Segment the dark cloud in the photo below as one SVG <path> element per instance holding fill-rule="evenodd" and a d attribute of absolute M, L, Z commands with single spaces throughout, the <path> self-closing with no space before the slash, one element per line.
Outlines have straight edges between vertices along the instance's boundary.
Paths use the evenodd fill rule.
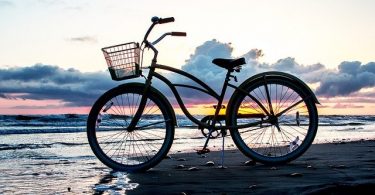
<path fill-rule="evenodd" d="M 108 72 L 83 73 L 75 69 L 63 69 L 56 66 L 38 64 L 28 67 L 21 67 L 4 69 L 0 69 L 0 94 L 3 94 L 0 97 L 4 98 L 6 94 L 23 94 L 16 97 L 21 98 L 38 100 L 53 99 L 61 100 L 67 104 L 76 106 L 91 105 L 95 99 L 105 91 L 116 85 L 117 84 L 110 79 Z"/>
<path fill-rule="evenodd" d="M 8 98 L 5 94 L 1 94 L 0 92 L 0 98 L 8 99 Z"/>
<path fill-rule="evenodd" d="M 275 63 L 261 63 L 258 58 L 263 55 L 262 51 L 258 49 L 253 49 L 241 56 L 232 56 L 233 49 L 231 44 L 223 43 L 216 40 L 212 40 L 204 43 L 198 47 L 182 67 L 183 70 L 197 77 L 207 84 L 219 93 L 226 74 L 226 70 L 211 63 L 214 58 L 226 58 L 245 57 L 247 64 L 242 67 L 241 73 L 234 73 L 238 78 L 237 86 L 246 79 L 258 73 L 273 70 L 287 72 L 296 76 L 309 83 L 321 83 L 315 92 L 322 97 L 327 97 L 342 96 L 350 94 L 357 98 L 367 99 L 358 91 L 367 87 L 374 87 L 375 83 L 375 63 L 362 64 L 359 62 L 344 62 L 340 64 L 337 71 L 328 69 L 322 64 L 305 65 L 297 63 L 294 58 L 289 57 L 279 60 Z M 66 105 L 79 106 L 90 106 L 102 93 L 119 84 L 111 80 L 108 72 L 99 72 L 85 73 L 75 69 L 63 69 L 56 66 L 37 64 L 29 67 L 17 67 L 4 69 L 0 69 L 0 98 L 14 98 L 9 94 L 18 94 L 13 97 L 40 100 L 52 99 L 64 101 Z M 186 104 L 190 104 L 209 103 L 214 101 L 205 94 L 194 90 L 182 88 L 178 88 Z M 196 85 L 192 81 L 175 74 L 162 72 L 162 74 L 175 83 Z M 156 80 L 152 84 L 160 90 L 175 104 L 172 93 L 167 86 Z"/>
<path fill-rule="evenodd" d="M 28 106 L 22 105 L 20 106 L 14 106 L 10 108 L 15 109 L 55 109 L 53 108 L 59 109 L 62 107 L 58 105 L 50 105 L 36 106 L 32 106 L 34 105 Z"/>
<path fill-rule="evenodd" d="M 332 71 L 325 68 L 325 66 L 319 63 L 311 65 L 303 65 L 296 62 L 294 58 L 290 57 L 286 57 L 288 58 L 281 59 L 277 61 L 277 62 L 273 64 L 269 64 L 265 63 L 260 65 L 260 67 L 266 70 L 274 70 L 291 73 L 292 74 L 297 76 L 304 80 L 306 82 L 313 83 L 318 82 L 327 74 Z"/>
<path fill-rule="evenodd" d="M 301 65 L 295 61 L 295 59 L 291 57 L 286 57 L 288 58 L 281 59 L 276 62 L 277 63 L 271 64 L 264 64 L 260 65 L 260 67 L 269 69 L 273 69 L 286 72 L 292 72 L 298 74 L 304 74 L 309 73 L 320 70 L 325 69 L 324 65 L 320 64 L 315 64 L 307 66 Z"/>
<path fill-rule="evenodd" d="M 0 98 L 7 99 L 18 99 L 18 98 L 11 95 L 5 94 L 0 93 Z"/>
<path fill-rule="evenodd" d="M 353 62 L 342 62 L 338 67 L 338 72 L 332 72 L 328 74 L 322 79 L 319 87 L 317 88 L 316 93 L 319 95 L 327 97 L 341 96 L 345 96 L 351 94 L 360 90 L 363 88 L 375 87 L 375 63 L 373 62 L 363 65 L 357 61 Z"/>
<path fill-rule="evenodd" d="M 97 39 L 95 37 L 89 36 L 84 36 L 80 37 L 73 37 L 66 39 L 69 41 L 74 42 L 89 43 L 97 43 Z"/>

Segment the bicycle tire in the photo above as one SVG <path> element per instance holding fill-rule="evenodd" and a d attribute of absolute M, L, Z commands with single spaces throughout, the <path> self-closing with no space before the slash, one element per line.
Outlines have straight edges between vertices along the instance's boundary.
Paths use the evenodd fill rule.
<path fill-rule="evenodd" d="M 136 128 L 144 127 L 143 129 L 139 129 L 129 132 L 126 129 L 138 107 L 145 86 L 136 85 L 129 83 L 112 89 L 103 94 L 95 103 L 92 108 L 88 117 L 87 126 L 87 135 L 90 146 L 94 153 L 101 162 L 114 170 L 130 172 L 143 172 L 157 165 L 167 154 L 172 144 L 174 136 L 174 126 L 173 119 L 174 115 L 168 106 L 170 104 L 152 87 L 147 94 L 147 99 L 145 108 Z"/>
<path fill-rule="evenodd" d="M 261 103 L 270 114 L 270 107 L 275 111 L 274 115 L 299 102 L 301 102 L 290 109 L 277 119 L 278 128 L 274 125 L 265 123 L 255 127 L 240 129 L 235 128 L 230 130 L 233 141 L 242 153 L 256 161 L 268 165 L 278 165 L 287 163 L 301 156 L 311 145 L 316 135 L 318 124 L 318 112 L 314 101 L 310 94 L 305 89 L 301 88 L 290 80 L 284 77 L 271 77 L 266 80 L 258 80 L 254 82 L 250 82 L 241 87 Z M 258 118 L 252 119 L 241 119 L 238 115 L 245 111 L 257 114 L 263 114 L 267 116 L 265 112 L 251 97 L 240 91 L 236 90 L 232 97 L 228 107 L 228 124 L 234 126 L 241 123 L 256 122 L 263 119 Z M 272 107 L 268 103 L 267 93 L 265 85 L 267 86 Z M 267 141 L 262 142 L 265 136 Z M 293 96 L 293 101 L 289 99 Z M 295 116 L 292 115 L 295 111 Z"/>

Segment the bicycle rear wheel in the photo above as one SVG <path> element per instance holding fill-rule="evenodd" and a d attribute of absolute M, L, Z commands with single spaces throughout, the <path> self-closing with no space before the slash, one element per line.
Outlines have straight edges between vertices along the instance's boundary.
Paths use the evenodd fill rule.
<path fill-rule="evenodd" d="M 94 153 L 101 162 L 115 170 L 130 172 L 137 172 L 144 171 L 154 166 L 160 162 L 168 152 L 173 142 L 174 133 L 173 114 L 167 106 L 169 103 L 164 101 L 165 99 L 152 90 L 146 95 L 147 99 L 144 111 L 136 126 L 135 131 L 128 131 L 127 128 L 134 115 L 137 110 L 143 95 L 143 86 L 125 85 L 114 88 L 102 95 L 96 102 L 90 112 L 87 123 L 87 132 L 89 143 Z"/>
<path fill-rule="evenodd" d="M 262 79 L 248 84 L 242 88 L 251 95 L 254 99 L 242 92 L 236 91 L 233 95 L 232 105 L 228 105 L 228 116 L 230 116 L 228 123 L 231 125 L 237 125 L 246 124 L 254 122 L 262 122 L 261 124 L 253 127 L 231 130 L 231 135 L 234 142 L 241 152 L 247 156 L 261 163 L 273 165 L 286 163 L 297 158 L 305 152 L 312 143 L 316 134 L 318 125 L 318 116 L 316 106 L 311 95 L 291 81 L 281 77 L 273 77 L 266 80 Z M 269 117 L 265 110 L 273 116 Z"/>

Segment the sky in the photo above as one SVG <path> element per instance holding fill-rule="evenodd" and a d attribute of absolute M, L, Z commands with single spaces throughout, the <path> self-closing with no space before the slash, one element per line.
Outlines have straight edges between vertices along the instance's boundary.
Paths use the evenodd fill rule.
<path fill-rule="evenodd" d="M 220 75 L 224 72 L 210 63 L 212 59 L 218 57 L 247 57 L 248 63 L 239 77 L 241 81 L 253 74 L 270 70 L 285 71 L 297 76 L 307 83 L 313 89 L 321 103 L 318 110 L 322 114 L 375 114 L 375 35 L 374 13 L 375 1 L 369 0 L 296 0 L 278 1 L 274 0 L 262 1 L 249 0 L 239 1 L 200 1 L 196 0 L 182 1 L 111 0 L 107 1 L 93 0 L 80 1 L 58 0 L 0 0 L 0 114 L 88 113 L 91 105 L 105 91 L 119 84 L 110 79 L 103 56 L 100 49 L 105 46 L 134 41 L 140 41 L 148 27 L 152 16 L 175 17 L 176 22 L 157 26 L 149 38 L 154 39 L 163 33 L 173 31 L 187 31 L 188 37 L 169 37 L 158 44 L 160 63 L 183 69 L 202 79 L 217 91 L 221 90 L 215 85 L 222 77 L 209 75 Z M 186 98 L 187 104 L 198 104 L 192 99 Z M 260 57 L 255 55 L 260 49 L 264 55 Z M 173 100 L 172 95 L 166 91 L 167 96 Z"/>

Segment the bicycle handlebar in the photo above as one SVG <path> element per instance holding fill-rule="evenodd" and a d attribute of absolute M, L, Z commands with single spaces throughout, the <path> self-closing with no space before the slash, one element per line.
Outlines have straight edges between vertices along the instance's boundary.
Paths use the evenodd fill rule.
<path fill-rule="evenodd" d="M 147 47 L 153 50 L 154 51 L 154 55 L 153 62 L 156 62 L 156 60 L 158 52 L 156 48 L 153 45 L 157 44 L 160 41 L 166 36 L 168 35 L 177 36 L 186 36 L 186 32 L 174 32 L 166 33 L 164 34 L 155 41 L 151 43 L 147 39 L 154 26 L 158 24 L 162 24 L 171 22 L 175 22 L 174 17 L 162 18 L 160 18 L 156 16 L 155 16 L 151 18 L 152 24 L 147 31 L 145 35 L 143 40 L 142 45 L 145 44 L 145 47 Z"/>
<path fill-rule="evenodd" d="M 174 17 L 170 17 L 168 18 L 159 18 L 158 23 L 161 24 L 172 22 L 176 21 L 174 19 Z"/>
<path fill-rule="evenodd" d="M 175 36 L 186 36 L 186 32 L 168 32 L 170 33 L 165 33 L 156 40 L 153 42 L 152 41 L 152 45 L 155 45 L 163 39 L 168 35 Z"/>
<path fill-rule="evenodd" d="M 158 24 L 162 24 L 172 22 L 174 22 L 174 17 L 162 18 L 160 18 L 156 16 L 155 16 L 151 18 L 152 24 L 147 31 L 144 37 L 143 42 L 146 42 L 148 37 L 148 36 L 154 27 L 154 26 Z"/>
<path fill-rule="evenodd" d="M 171 32 L 171 35 L 174 36 L 186 36 L 187 35 L 186 32 Z"/>
<path fill-rule="evenodd" d="M 162 18 L 160 18 L 156 16 L 155 16 L 151 18 L 151 21 L 155 24 L 162 24 L 172 22 L 174 22 L 174 17 Z"/>

